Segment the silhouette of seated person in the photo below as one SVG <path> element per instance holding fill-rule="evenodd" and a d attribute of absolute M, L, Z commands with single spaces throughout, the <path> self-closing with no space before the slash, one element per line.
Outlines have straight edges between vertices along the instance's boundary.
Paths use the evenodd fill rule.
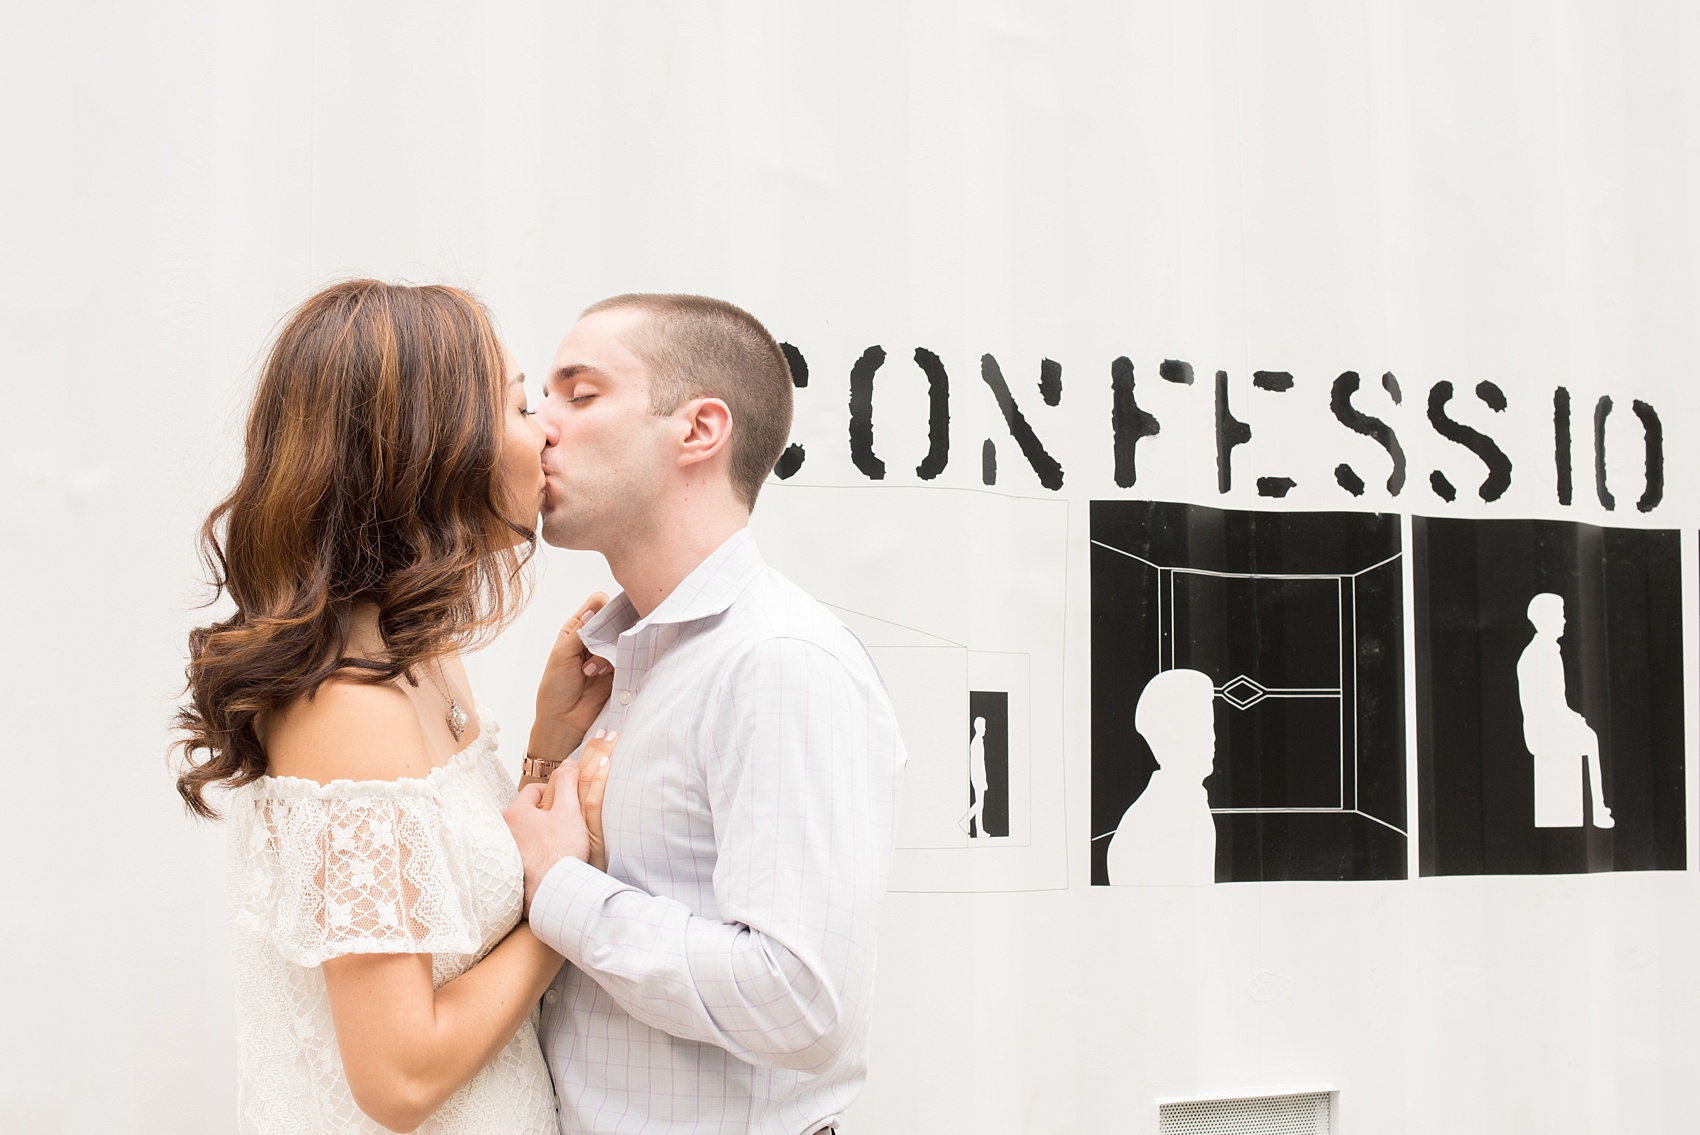
<path fill-rule="evenodd" d="M 1521 654 L 1516 669 L 1525 743 L 1533 758 L 1535 827 L 1581 827 L 1584 822 L 1584 776 L 1591 791 L 1593 826 L 1610 829 L 1615 823 L 1604 799 L 1598 737 L 1584 717 L 1569 705 L 1560 643 L 1566 624 L 1564 599 L 1555 593 L 1540 593 L 1532 598 L 1526 611 L 1536 633 Z"/>
<path fill-rule="evenodd" d="M 1135 727 L 1148 744 L 1158 764 L 1146 788 L 1124 813 L 1107 849 L 1107 872 L 1112 885 L 1209 885 L 1215 882 L 1216 830 L 1203 781 L 1213 773 L 1215 757 L 1215 690 L 1211 677 L 1195 670 L 1178 669 L 1157 674 L 1142 691 L 1135 712 Z"/>

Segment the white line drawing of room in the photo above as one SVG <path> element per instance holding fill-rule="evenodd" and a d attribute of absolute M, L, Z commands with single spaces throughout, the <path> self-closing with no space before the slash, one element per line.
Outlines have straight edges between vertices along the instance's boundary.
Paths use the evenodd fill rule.
<path fill-rule="evenodd" d="M 831 604 L 826 604 L 862 642 L 879 667 L 896 711 L 909 759 L 902 784 L 897 846 L 902 849 L 962 849 L 997 846 L 1026 846 L 1030 841 L 1029 655 L 979 651 L 929 632 Z M 1008 835 L 971 835 L 964 815 L 971 807 L 975 774 L 969 711 L 971 691 L 1005 692 L 1009 695 L 1007 783 Z"/>
<path fill-rule="evenodd" d="M 1281 804 L 1212 803 L 1211 814 L 1344 813 L 1359 815 L 1406 838 L 1409 834 L 1402 816 L 1376 814 L 1363 802 L 1360 791 L 1360 752 L 1358 689 L 1358 582 L 1369 573 L 1398 564 L 1401 552 L 1356 571 L 1331 573 L 1227 572 L 1158 563 L 1096 539 L 1097 546 L 1140 563 L 1157 574 L 1157 641 L 1153 644 L 1159 672 L 1185 668 L 1201 670 L 1216 679 L 1216 699 L 1241 714 L 1250 714 L 1262 706 L 1285 705 L 1316 719 L 1320 712 L 1332 718 L 1338 765 L 1326 799 L 1315 784 L 1297 792 L 1304 801 Z M 1266 681 L 1243 663 L 1228 665 L 1195 657 L 1209 647 L 1177 629 L 1177 613 L 1184 615 L 1236 585 L 1282 592 L 1284 597 L 1318 608 L 1331 608 L 1332 616 L 1316 629 L 1332 643 L 1333 650 L 1314 654 L 1332 660 L 1332 672 L 1311 671 L 1300 676 L 1311 680 L 1289 684 Z M 1093 835 L 1094 842 L 1112 837 L 1114 830 Z M 1141 691 L 1129 690 L 1128 697 L 1136 699 Z M 1235 762 L 1243 767 L 1244 755 L 1237 755 Z"/>

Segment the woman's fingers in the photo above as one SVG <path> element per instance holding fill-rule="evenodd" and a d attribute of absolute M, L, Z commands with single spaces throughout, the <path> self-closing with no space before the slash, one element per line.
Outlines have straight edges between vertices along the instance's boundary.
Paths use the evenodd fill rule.
<path fill-rule="evenodd" d="M 618 742 L 619 734 L 598 730 L 597 734 L 585 743 L 580 760 L 580 773 L 577 786 L 582 810 L 588 822 L 595 808 L 598 818 L 605 789 L 613 751 Z"/>
<path fill-rule="evenodd" d="M 620 734 L 599 732 L 586 743 L 581 754 L 578 788 L 581 811 L 589 837 L 590 849 L 590 865 L 605 871 L 608 865 L 602 821 L 602 806 L 614 748 Z"/>
<path fill-rule="evenodd" d="M 582 645 L 579 639 L 579 632 L 585 624 L 605 606 L 609 598 L 604 592 L 596 592 L 587 598 L 573 615 L 563 624 L 557 639 L 557 649 L 569 646 L 574 653 L 582 652 Z"/>

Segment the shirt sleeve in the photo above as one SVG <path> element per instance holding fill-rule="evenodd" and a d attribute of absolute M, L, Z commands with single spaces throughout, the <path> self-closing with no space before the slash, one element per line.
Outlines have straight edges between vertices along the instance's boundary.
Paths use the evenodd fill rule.
<path fill-rule="evenodd" d="M 645 893 L 573 859 L 559 863 L 545 877 L 532 904 L 531 925 L 540 938 L 594 978 L 632 1017 L 672 1035 L 724 1048 L 743 1061 L 819 1074 L 865 1046 L 872 990 L 878 909 L 890 868 L 902 751 L 889 701 L 870 666 L 859 674 L 820 645 L 784 637 L 756 644 L 732 667 L 713 711 L 703 763 L 718 845 L 712 885 L 721 918 L 702 918 L 674 900 Z"/>
<path fill-rule="evenodd" d="M 471 888 L 466 868 L 453 853 L 440 804 L 426 796 L 317 795 L 255 800 L 245 859 L 247 887 L 241 909 L 288 962 L 310 968 L 338 956 L 360 953 L 478 953 L 482 937 L 470 903 Z"/>

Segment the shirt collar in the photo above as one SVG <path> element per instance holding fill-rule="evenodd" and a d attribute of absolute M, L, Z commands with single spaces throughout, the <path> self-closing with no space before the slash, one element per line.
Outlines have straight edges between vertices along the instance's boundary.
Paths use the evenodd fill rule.
<path fill-rule="evenodd" d="M 639 619 L 634 605 L 622 590 L 580 629 L 580 637 L 588 651 L 611 660 L 618 639 L 650 626 L 687 623 L 724 613 L 765 565 L 749 528 L 739 529 L 683 579 L 647 618 Z"/>

